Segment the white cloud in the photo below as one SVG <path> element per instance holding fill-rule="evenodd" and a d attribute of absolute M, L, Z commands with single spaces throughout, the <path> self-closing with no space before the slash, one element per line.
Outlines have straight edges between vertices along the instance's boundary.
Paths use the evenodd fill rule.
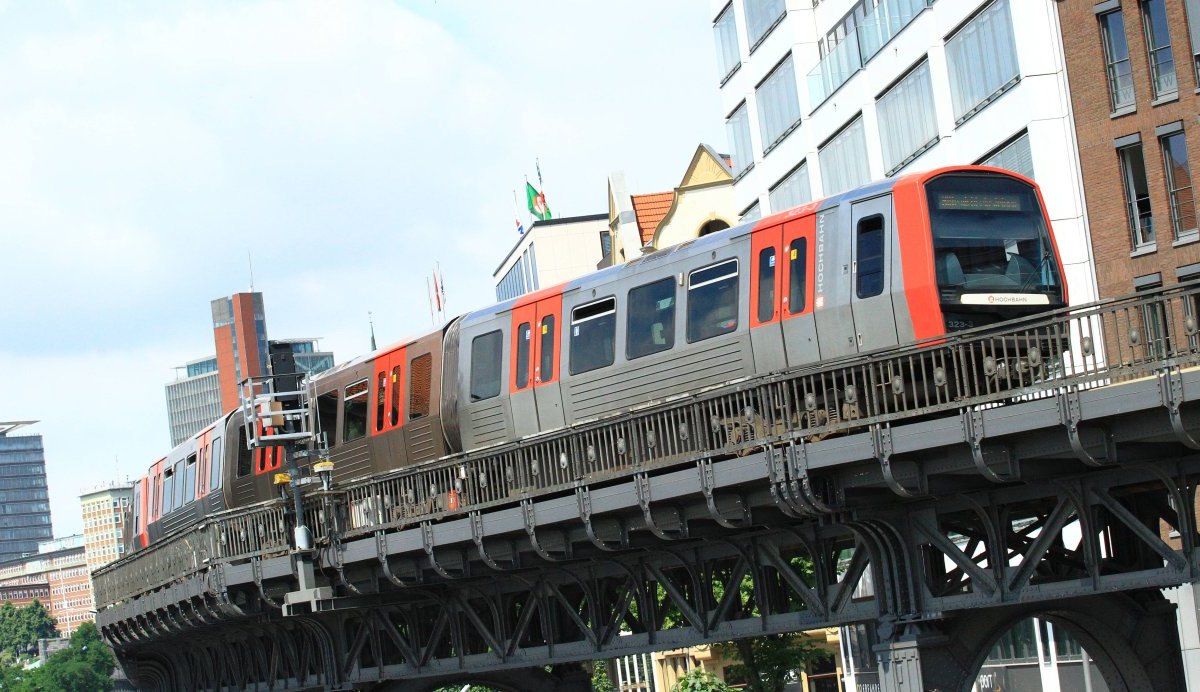
<path fill-rule="evenodd" d="M 606 175 L 620 168 L 649 191 L 674 187 L 699 141 L 723 145 L 707 8 L 694 0 L 609 3 L 586 8 L 547 0 L 507 3 L 302 2 L 123 4 L 0 3 L 0 249 L 0 419 L 40 418 L 51 466 L 57 530 L 78 530 L 78 517 L 63 515 L 83 479 L 107 471 L 115 454 L 124 469 L 142 468 L 165 451 L 167 434 L 163 386 L 174 366 L 211 352 L 208 300 L 249 288 L 252 255 L 255 288 L 264 291 L 271 336 L 316 336 L 343 361 L 365 351 L 368 311 L 373 312 L 380 344 L 429 328 L 424 278 L 439 261 L 455 313 L 492 302 L 491 273 L 514 242 L 512 196 L 540 156 L 550 204 L 558 216 L 604 212 Z"/>

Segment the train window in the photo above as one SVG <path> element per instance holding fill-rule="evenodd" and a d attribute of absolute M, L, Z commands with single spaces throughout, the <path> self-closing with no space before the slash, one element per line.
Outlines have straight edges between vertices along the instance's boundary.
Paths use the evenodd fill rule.
<path fill-rule="evenodd" d="M 410 420 L 421 418 L 428 415 L 430 409 L 432 374 L 432 356 L 427 353 L 411 360 L 409 373 L 410 379 L 409 412 L 408 416 Z"/>
<path fill-rule="evenodd" d="M 141 533 L 141 510 L 142 484 L 141 482 L 134 483 L 133 492 L 132 522 L 134 534 Z"/>
<path fill-rule="evenodd" d="M 570 347 L 570 374 L 580 374 L 610 365 L 614 362 L 615 320 L 615 298 L 610 297 L 585 305 L 576 307 L 572 312 Z"/>
<path fill-rule="evenodd" d="M 399 420 L 400 398 L 400 385 L 401 365 L 395 365 L 391 372 L 391 384 L 392 388 L 391 393 L 390 420 L 390 425 L 395 426 Z"/>
<path fill-rule="evenodd" d="M 175 464 L 175 472 L 174 476 L 175 484 L 175 497 L 173 503 L 173 509 L 181 508 L 185 502 L 185 491 L 187 486 L 186 479 L 186 474 L 183 459 Z"/>
<path fill-rule="evenodd" d="M 388 376 L 386 371 L 378 373 L 377 379 L 377 402 L 375 420 L 375 429 L 378 433 L 383 430 L 385 419 L 385 410 L 387 399 L 386 395 L 387 391 L 387 382 Z"/>
<path fill-rule="evenodd" d="M 238 479 L 251 474 L 253 461 L 253 453 L 247 446 L 246 436 L 244 427 L 239 426 L 238 431 L 238 450 L 237 465 L 236 469 Z M 335 399 L 336 401 L 336 394 L 334 394 Z"/>
<path fill-rule="evenodd" d="M 529 356 L 531 341 L 531 329 L 529 323 L 522 323 L 518 328 L 516 352 L 516 389 L 524 389 L 528 385 L 529 379 Z"/>
<path fill-rule="evenodd" d="M 210 465 L 210 477 L 209 488 L 210 492 L 221 486 L 221 472 L 223 464 L 222 449 L 222 438 L 217 438 L 212 442 Z"/>
<path fill-rule="evenodd" d="M 541 322 L 541 336 L 539 377 L 541 382 L 546 382 L 553 379 L 554 375 L 555 322 L 555 315 L 547 315 Z"/>
<path fill-rule="evenodd" d="M 883 216 L 877 214 L 860 220 L 857 227 L 856 278 L 856 294 L 858 298 L 867 298 L 879 295 L 883 292 L 884 274 L 884 257 Z"/>
<path fill-rule="evenodd" d="M 336 444 L 336 429 L 338 405 L 338 394 L 335 390 L 320 395 L 317 400 L 317 423 L 316 428 L 319 439 L 329 446 Z M 239 468 L 238 477 L 243 475 Z"/>
<path fill-rule="evenodd" d="M 502 353 L 502 331 L 496 330 L 474 338 L 471 347 L 470 398 L 472 402 L 493 398 L 499 395 L 501 387 Z"/>
<path fill-rule="evenodd" d="M 343 413 L 344 417 L 342 442 L 353 441 L 365 436 L 367 428 L 367 409 L 368 381 L 364 379 L 347 386 L 344 393 Z"/>
<path fill-rule="evenodd" d="M 775 298 L 774 294 L 775 282 L 776 252 L 774 247 L 764 248 L 759 254 L 757 318 L 758 322 L 768 322 L 774 315 L 774 308 Z"/>
<path fill-rule="evenodd" d="M 629 290 L 628 298 L 627 327 L 627 358 L 632 359 L 671 349 L 674 343 L 675 321 L 675 277 L 667 278 Z"/>
<path fill-rule="evenodd" d="M 687 338 L 689 343 L 704 340 L 734 331 L 738 322 L 738 264 L 736 258 L 692 271 L 689 277 L 687 315 Z"/>
<path fill-rule="evenodd" d="M 792 241 L 789 247 L 789 314 L 798 314 L 804 311 L 806 304 L 807 272 L 807 238 L 797 238 Z"/>
<path fill-rule="evenodd" d="M 174 487 L 174 472 L 173 468 L 167 468 L 163 470 L 162 479 L 162 487 L 160 517 L 164 516 L 173 510 Z"/>
<path fill-rule="evenodd" d="M 183 500 L 185 504 L 194 501 L 196 496 L 197 464 L 197 454 L 192 454 L 187 457 L 184 476 L 184 495 Z"/>

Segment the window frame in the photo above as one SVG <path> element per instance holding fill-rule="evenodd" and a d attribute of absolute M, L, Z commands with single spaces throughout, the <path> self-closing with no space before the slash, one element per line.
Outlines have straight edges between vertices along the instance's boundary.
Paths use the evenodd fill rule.
<path fill-rule="evenodd" d="M 801 236 L 792 239 L 787 247 L 789 267 L 788 272 L 788 316 L 803 314 L 807 308 L 808 268 L 808 240 L 806 236 Z M 792 257 L 792 252 L 796 252 L 796 257 Z"/>
<path fill-rule="evenodd" d="M 1155 231 L 1153 217 L 1153 206 L 1149 191 L 1148 175 L 1145 165 L 1145 156 L 1141 140 L 1116 148 L 1124 191 L 1126 218 L 1132 244 L 1132 249 L 1136 252 L 1156 245 Z M 1136 197 L 1135 184 L 1126 151 L 1130 152 L 1136 149 L 1141 160 L 1142 184 L 1146 191 L 1145 198 Z M 1149 226 L 1143 226 L 1139 205 L 1140 199 L 1145 199 L 1149 212 Z"/>
<path fill-rule="evenodd" d="M 775 245 L 768 245 L 760 249 L 755 259 L 758 270 L 757 304 L 755 310 L 758 323 L 768 323 L 775 317 L 775 287 L 778 268 L 778 258 Z"/>
<path fill-rule="evenodd" d="M 1177 65 L 1174 59 L 1169 20 L 1165 15 L 1167 11 L 1165 0 L 1137 0 L 1143 27 L 1143 37 L 1147 54 L 1147 63 L 1154 100 L 1163 99 L 1179 93 Z M 1154 40 L 1157 33 L 1153 25 L 1154 19 L 1147 10 L 1157 2 L 1163 14 L 1164 29 L 1166 33 L 1165 44 L 1155 44 Z M 1168 62 L 1170 66 L 1170 80 L 1174 86 L 1162 86 L 1159 79 L 1166 77 L 1166 72 L 1158 73 Z M 1165 51 L 1168 59 L 1161 63 L 1156 61 L 1156 55 Z"/>
<path fill-rule="evenodd" d="M 1097 14 L 1102 52 L 1105 62 L 1106 80 L 1110 98 L 1110 110 L 1115 113 L 1136 106 L 1136 94 L 1134 90 L 1130 52 L 1122 8 L 1118 6 L 1117 8 Z M 1111 39 L 1116 33 L 1108 23 L 1114 19 L 1120 23 L 1120 37 L 1124 50 L 1124 57 L 1120 58 L 1113 55 L 1114 46 Z M 1118 102 L 1119 89 L 1118 84 L 1121 76 L 1127 77 L 1129 97 L 1127 102 Z M 1119 73 L 1122 64 L 1125 69 L 1124 75 Z"/>
<path fill-rule="evenodd" d="M 1190 157 L 1185 159 L 1182 167 L 1188 177 L 1188 185 L 1177 187 L 1177 183 L 1172 165 L 1174 158 L 1168 145 L 1172 138 L 1179 137 L 1182 141 L 1182 150 L 1186 158 L 1189 156 L 1188 145 L 1184 129 L 1164 133 L 1158 137 L 1164 168 L 1164 183 L 1168 193 L 1169 211 L 1174 239 L 1179 240 L 1193 237 L 1200 233 L 1200 228 L 1197 219 L 1194 192 L 1194 187 L 1191 183 Z M 1191 216 L 1192 224 L 1190 228 L 1182 228 L 1184 215 L 1181 211 L 1180 193 L 1186 190 L 1189 199 L 1186 203 L 1191 205 Z"/>
<path fill-rule="evenodd" d="M 687 299 L 685 334 L 687 344 L 696 343 L 736 332 L 740 325 L 740 257 L 731 257 L 717 260 L 707 265 L 692 270 L 688 272 L 685 292 Z M 695 336 L 693 326 L 693 290 L 705 287 L 730 278 L 734 279 L 733 305 L 734 309 L 734 324 L 729 329 L 713 333 L 706 336 Z M 693 280 L 696 274 L 716 269 L 725 265 L 732 265 L 734 269 L 733 274 L 726 274 L 712 278 L 706 278 L 698 284 L 694 284 Z"/>
<path fill-rule="evenodd" d="M 516 362 L 515 373 L 515 386 L 517 390 L 522 390 L 530 386 L 530 363 L 532 347 L 532 327 L 530 322 L 526 321 L 518 325 L 516 339 L 517 344 L 515 358 Z"/>
<path fill-rule="evenodd" d="M 755 96 L 763 155 L 765 157 L 791 134 L 800 124 L 802 120 L 793 54 L 789 51 L 767 74 L 755 87 Z M 778 123 L 773 122 L 771 115 L 774 110 L 779 110 L 783 116 Z M 767 131 L 768 125 L 774 125 L 776 130 L 772 132 Z"/>
<path fill-rule="evenodd" d="M 468 393 L 468 402 L 475 403 L 499 397 L 503 389 L 504 353 L 503 342 L 503 329 L 498 328 L 476 336 L 472 338 L 469 358 Z M 476 360 L 476 355 L 480 346 L 480 342 L 485 339 L 492 339 L 495 343 L 494 353 L 485 354 L 491 358 L 495 371 L 495 392 L 491 394 L 491 383 L 477 379 L 478 366 L 485 363 Z M 478 388 L 483 385 L 489 385 L 488 389 L 481 394 L 477 394 Z"/>
<path fill-rule="evenodd" d="M 669 276 L 644 283 L 629 290 L 626 295 L 626 315 L 625 354 L 627 360 L 633 360 L 672 350 L 675 342 L 676 318 L 678 302 L 678 293 L 675 276 Z M 633 343 L 632 336 L 635 332 L 634 318 L 635 292 L 652 289 L 665 285 L 671 288 L 670 322 L 670 329 L 664 329 L 664 335 L 667 342 L 663 345 L 654 344 L 655 348 L 634 354 L 632 350 Z M 639 332 L 644 331 L 639 328 Z"/>
<path fill-rule="evenodd" d="M 725 69 L 724 74 L 719 74 L 719 83 L 722 85 L 730 79 L 741 67 L 741 59 L 740 46 L 732 0 L 729 1 L 713 21 L 714 38 L 717 44 L 718 72 L 723 66 Z M 726 60 L 728 51 L 725 43 L 725 39 L 732 39 L 732 64 L 726 65 L 720 64 Z M 727 20 L 727 25 L 722 24 Z"/>
<path fill-rule="evenodd" d="M 370 394 L 370 378 L 363 378 L 345 386 L 342 390 L 341 401 L 342 431 L 342 443 L 344 444 L 365 438 L 369 429 Z M 351 405 L 356 407 L 360 405 L 357 400 L 363 398 L 361 404 L 364 408 L 362 417 L 363 423 L 363 431 L 351 438 L 349 428 Z M 351 394 L 351 388 L 361 387 L 362 389 Z"/>
<path fill-rule="evenodd" d="M 575 376 L 612 366 L 615 362 L 615 353 L 617 314 L 617 306 L 615 295 L 610 295 L 575 306 L 571 311 L 571 330 L 568 336 L 568 370 L 571 376 Z M 609 316 L 612 315 L 612 345 L 608 354 L 608 361 L 604 363 L 599 363 L 585 369 L 577 370 L 575 360 L 577 350 L 575 346 L 576 332 L 575 326 L 594 320 Z M 585 309 L 600 305 L 607 302 L 612 302 L 612 308 L 580 319 L 576 319 L 576 313 Z"/>
<path fill-rule="evenodd" d="M 886 222 L 884 215 L 880 213 L 875 213 L 860 218 L 855 225 L 854 264 L 854 289 L 856 298 L 862 300 L 876 297 L 884 294 L 884 290 L 887 269 L 886 262 L 887 251 Z M 878 261 L 879 271 L 863 272 L 862 241 L 865 234 L 878 232 L 879 238 L 879 253 L 866 258 L 872 262 Z M 863 275 L 872 276 L 877 274 L 881 277 L 878 285 L 879 290 L 868 293 L 863 292 Z M 864 224 L 878 220 L 878 227 L 864 229 Z"/>
<path fill-rule="evenodd" d="M 944 45 L 953 112 L 956 127 L 962 125 L 1019 83 L 1022 79 L 1019 56 L 1015 43 L 1015 33 L 1009 0 L 990 0 L 978 9 L 945 38 Z M 990 92 L 970 104 L 956 102 L 965 90 L 960 88 L 963 82 L 956 82 L 957 76 L 971 72 L 967 69 L 960 70 L 956 60 L 956 46 L 952 46 L 957 38 L 966 41 L 964 32 L 970 28 L 986 14 L 1000 4 L 1004 4 L 1004 11 L 1007 21 L 1009 47 L 1015 70 L 1015 74 L 1002 83 L 993 86 Z M 957 112 L 960 106 L 964 110 Z"/>

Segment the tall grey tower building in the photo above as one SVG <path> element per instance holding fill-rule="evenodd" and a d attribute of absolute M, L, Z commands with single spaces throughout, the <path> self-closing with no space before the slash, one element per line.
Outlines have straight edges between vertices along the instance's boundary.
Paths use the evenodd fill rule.
<path fill-rule="evenodd" d="M 12 435 L 12 431 L 37 421 L 0 422 L 0 506 L 4 506 L 4 513 L 0 515 L 0 562 L 38 552 L 38 543 L 52 538 L 52 531 L 43 443 L 41 435 Z"/>

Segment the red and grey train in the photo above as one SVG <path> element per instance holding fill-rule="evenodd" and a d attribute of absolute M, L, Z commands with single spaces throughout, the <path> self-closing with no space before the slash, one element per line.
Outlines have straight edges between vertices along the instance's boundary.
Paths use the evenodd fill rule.
<path fill-rule="evenodd" d="M 315 377 L 314 429 L 327 439 L 338 482 L 514 440 L 735 380 L 941 335 L 1067 305 L 1063 271 L 1040 191 L 1033 181 L 1004 170 L 964 165 L 882 181 L 658 251 L 563 284 L 457 317 L 438 331 L 370 353 Z M 129 549 L 137 550 L 210 514 L 271 499 L 281 459 L 267 450 L 248 451 L 240 411 L 223 417 L 152 465 L 135 486 Z"/>

